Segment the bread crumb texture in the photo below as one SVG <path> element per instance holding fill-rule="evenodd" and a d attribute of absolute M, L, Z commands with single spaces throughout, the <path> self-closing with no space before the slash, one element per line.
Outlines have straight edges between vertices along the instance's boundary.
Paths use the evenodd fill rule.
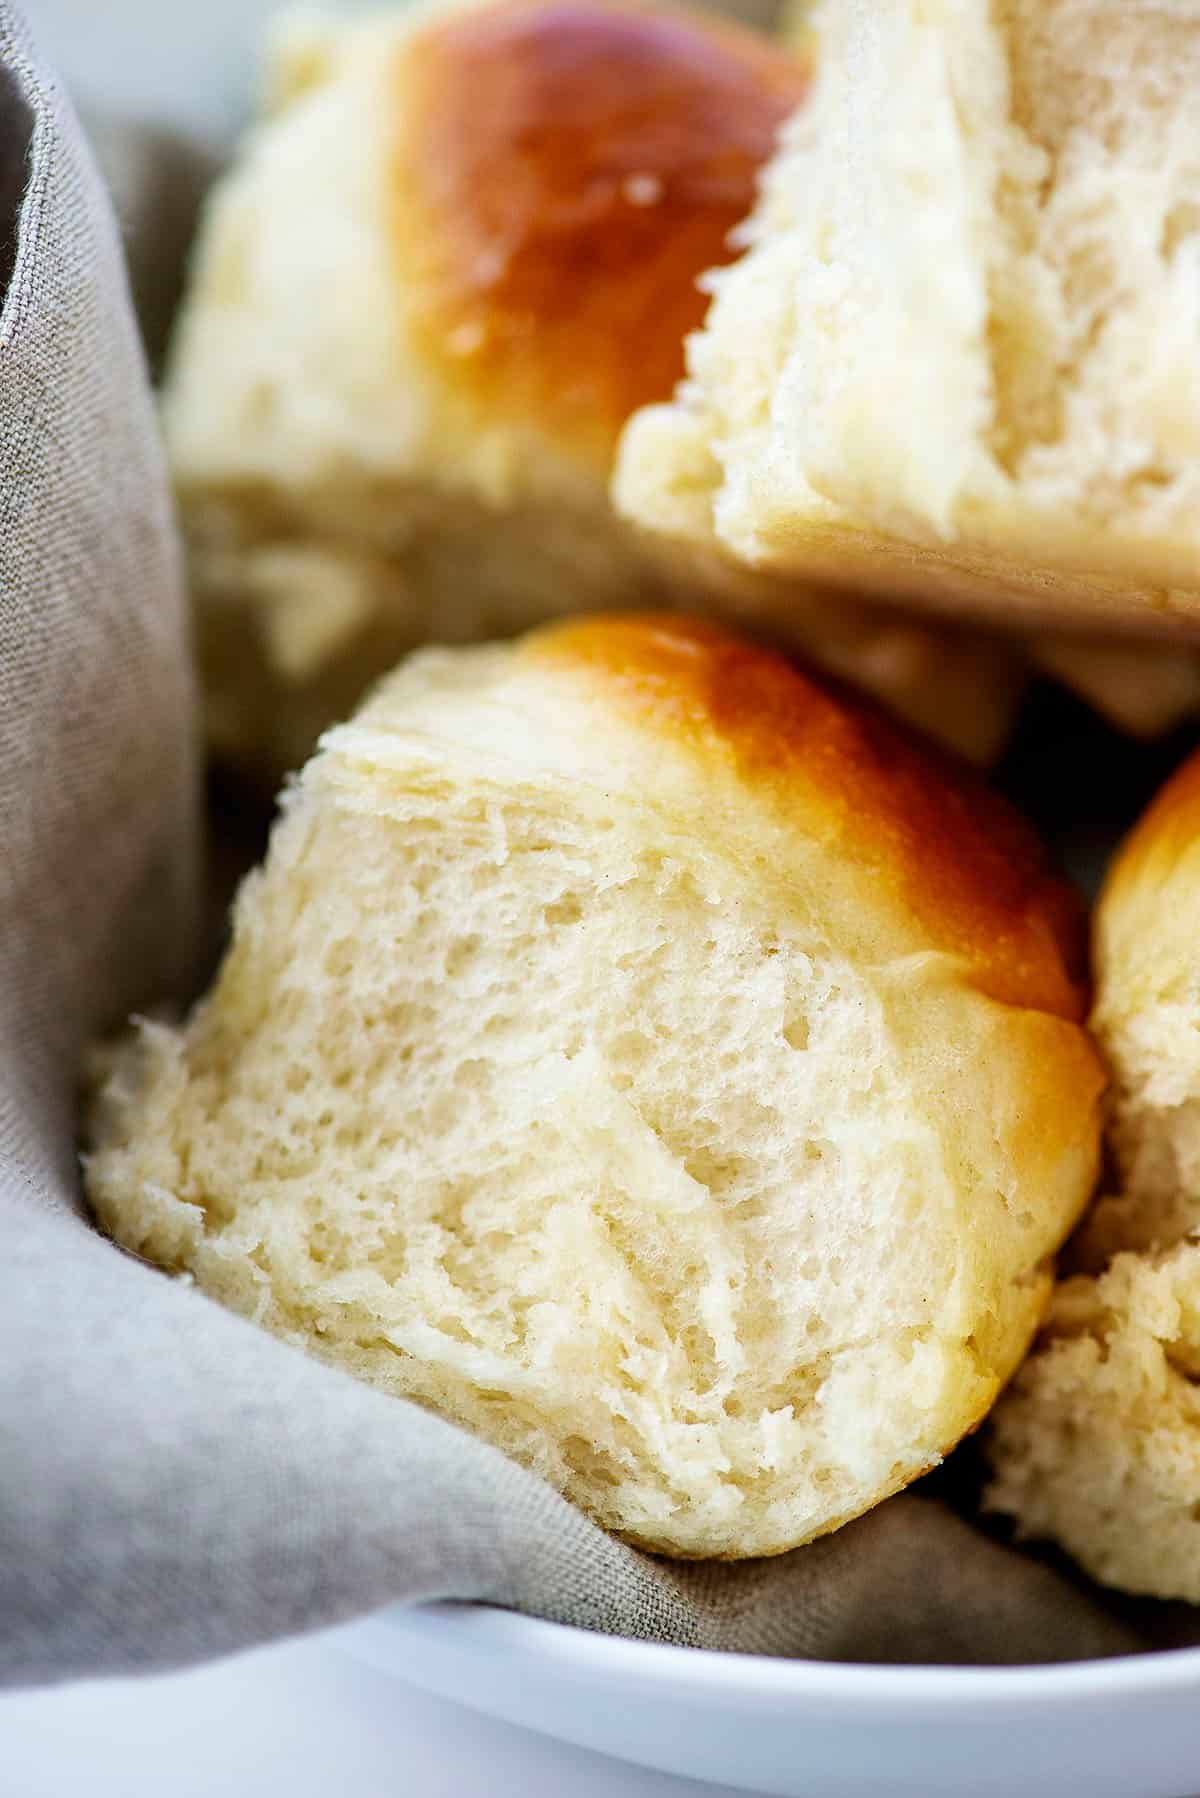
<path fill-rule="evenodd" d="M 1165 1252 L 1119 1254 L 1100 1278 L 1076 1277 L 1058 1287 L 1044 1337 L 994 1414 L 991 1449 L 995 1475 L 986 1497 L 989 1508 L 1015 1516 L 1022 1536 L 1057 1541 L 1098 1581 L 1133 1592 L 1200 1603 L 1200 1244 L 1188 1240 Z"/>
<path fill-rule="evenodd" d="M 1081 1241 L 1088 1268 L 1095 1270 L 1116 1250 L 1166 1247 L 1200 1230 L 1200 882 L 1200 756 L 1192 756 L 1167 783 L 1119 850 L 1097 908 L 1094 933 L 1097 991 L 1090 1025 L 1112 1072 L 1107 1133 L 1117 1178 L 1114 1192 L 1093 1208 Z"/>
<path fill-rule="evenodd" d="M 1090 1025 L 1111 1072 L 1106 1130 L 1115 1182 L 1090 1212 L 1071 1250 L 1072 1262 L 1086 1270 L 1058 1288 L 1043 1337 L 996 1412 L 990 1446 L 994 1475 L 987 1503 L 1014 1516 L 1023 1535 L 1059 1541 L 1098 1580 L 1136 1592 L 1200 1602 L 1200 1083 L 1200 756 L 1193 756 L 1169 781 L 1122 846 L 1102 893 L 1095 920 L 1096 998 Z"/>
<path fill-rule="evenodd" d="M 825 574 L 842 567 L 868 587 L 1012 606 L 1165 613 L 1200 603 L 1200 141 L 1193 109 L 1200 78 L 1200 7 L 1191 0 L 937 0 L 824 0 L 811 19 L 817 47 L 814 93 L 789 124 L 765 178 L 741 261 L 709 278 L 715 304 L 689 348 L 689 377 L 672 406 L 647 409 L 627 429 L 616 484 L 621 507 L 658 531 L 712 535 L 753 564 Z"/>
<path fill-rule="evenodd" d="M 98 1219 L 119 1240 L 271 1330 L 389 1391 L 427 1404 L 510 1452 L 629 1540 L 684 1557 L 771 1554 L 834 1527 L 917 1476 L 979 1420 L 1025 1350 L 1049 1291 L 1051 1257 L 1085 1201 L 1095 1173 L 1101 1072 L 1079 1023 L 1061 890 L 1045 876 L 1031 838 L 1006 814 L 1000 858 L 956 774 L 774 659 L 697 624 L 626 619 L 558 627 L 512 646 L 421 653 L 385 682 L 355 719 L 332 732 L 286 797 L 265 863 L 240 892 L 229 953 L 212 991 L 179 1030 L 147 1023 L 119 1049 L 93 1109 L 86 1184 Z"/>

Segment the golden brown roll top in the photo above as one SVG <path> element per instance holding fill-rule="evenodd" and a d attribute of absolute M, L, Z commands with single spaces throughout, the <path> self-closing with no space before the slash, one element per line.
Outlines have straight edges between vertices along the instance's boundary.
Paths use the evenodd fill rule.
<path fill-rule="evenodd" d="M 1190 895 L 1193 884 L 1197 884 L 1196 903 L 1200 903 L 1200 883 L 1193 883 L 1186 859 L 1200 854 L 1200 755 L 1199 751 L 1185 760 L 1164 784 L 1124 840 L 1109 869 L 1098 913 L 1098 951 L 1108 962 L 1116 936 L 1145 939 L 1147 952 L 1154 953 L 1154 940 Z M 1148 909 L 1158 906 L 1153 916 Z"/>
<path fill-rule="evenodd" d="M 851 701 L 792 664 L 698 619 L 629 615 L 568 623 L 528 637 L 521 652 L 593 683 L 607 703 L 659 737 L 672 739 L 702 763 L 713 782 L 707 804 L 729 775 L 788 833 L 800 822 L 806 840 L 816 835 L 834 858 L 868 875 L 879 898 L 891 897 L 936 948 L 966 958 L 982 990 L 1005 1003 L 1035 1007 L 1077 1022 L 1086 1006 L 1086 923 L 1077 893 L 1050 868 L 1043 845 L 1027 822 L 984 781 L 915 738 L 860 699 Z"/>
<path fill-rule="evenodd" d="M 708 302 L 696 277 L 731 258 L 730 233 L 752 208 L 758 169 L 771 153 L 779 127 L 804 96 L 805 64 L 738 26 L 671 7 L 599 4 L 594 0 L 509 0 L 508 4 L 454 11 L 424 27 L 398 61 L 394 168 L 399 272 L 430 353 L 442 356 L 488 411 L 539 428 L 608 467 L 620 426 L 639 405 L 668 397 L 683 372 L 683 340 L 701 322 Z"/>

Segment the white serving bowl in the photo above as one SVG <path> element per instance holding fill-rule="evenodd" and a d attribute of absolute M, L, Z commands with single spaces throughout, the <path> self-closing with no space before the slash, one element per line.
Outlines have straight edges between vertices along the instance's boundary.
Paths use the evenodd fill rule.
<path fill-rule="evenodd" d="M 341 1635 L 347 1648 L 412 1684 L 497 1717 L 609 1755 L 681 1775 L 732 1784 L 753 1792 L 823 1798 L 863 1798 L 885 1794 L 968 1794 L 976 1798 L 1191 1798 L 1200 1791 L 1200 1648 L 1029 1668 L 884 1667 L 779 1659 L 666 1646 L 603 1636 L 482 1606 L 442 1604 L 382 1611 Z"/>

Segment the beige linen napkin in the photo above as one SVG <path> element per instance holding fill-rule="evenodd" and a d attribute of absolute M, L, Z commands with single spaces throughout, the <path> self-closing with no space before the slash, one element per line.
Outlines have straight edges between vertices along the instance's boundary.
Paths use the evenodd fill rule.
<path fill-rule="evenodd" d="M 0 1228 L 0 1684 L 167 1667 L 331 1622 L 395 1601 L 480 1598 L 595 1630 L 758 1652 L 873 1660 L 1002 1661 L 1098 1655 L 1138 1646 L 1146 1637 L 1054 1571 L 985 1538 L 933 1497 L 903 1496 L 834 1536 L 774 1561 L 728 1568 L 657 1563 L 606 1536 L 536 1479 L 441 1421 L 315 1364 L 115 1249 L 83 1218 L 74 1151 L 74 1081 L 85 1042 L 133 1006 L 182 988 L 196 943 L 198 781 L 180 571 L 150 396 L 109 203 L 69 105 L 7 0 L 0 0 Z M 169 294 L 173 270 L 154 274 L 154 249 L 177 255 L 180 198 L 160 141 L 110 140 L 143 293 Z"/>

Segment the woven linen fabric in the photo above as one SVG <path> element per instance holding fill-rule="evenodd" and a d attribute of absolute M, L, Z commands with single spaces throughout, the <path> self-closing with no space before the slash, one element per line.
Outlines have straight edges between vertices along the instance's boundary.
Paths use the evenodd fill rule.
<path fill-rule="evenodd" d="M 1139 1646 L 1141 1634 L 1055 1572 L 984 1538 L 933 1498 L 903 1496 L 831 1537 L 774 1561 L 731 1567 L 669 1565 L 608 1537 L 534 1477 L 438 1419 L 315 1364 L 111 1246 L 83 1216 L 74 1143 L 75 1082 L 86 1045 L 132 1007 L 182 988 L 198 934 L 198 773 L 180 570 L 151 399 L 110 205 L 70 106 L 6 0 L 0 0 L 0 463 L 0 1663 L 0 1683 L 176 1666 L 401 1601 L 480 1598 L 593 1630 L 751 1651 L 867 1660 L 1009 1661 L 1097 1655 Z M 158 140 L 121 144 L 122 192 L 151 215 L 124 219 L 144 280 L 158 240 L 176 257 L 180 233 Z"/>

